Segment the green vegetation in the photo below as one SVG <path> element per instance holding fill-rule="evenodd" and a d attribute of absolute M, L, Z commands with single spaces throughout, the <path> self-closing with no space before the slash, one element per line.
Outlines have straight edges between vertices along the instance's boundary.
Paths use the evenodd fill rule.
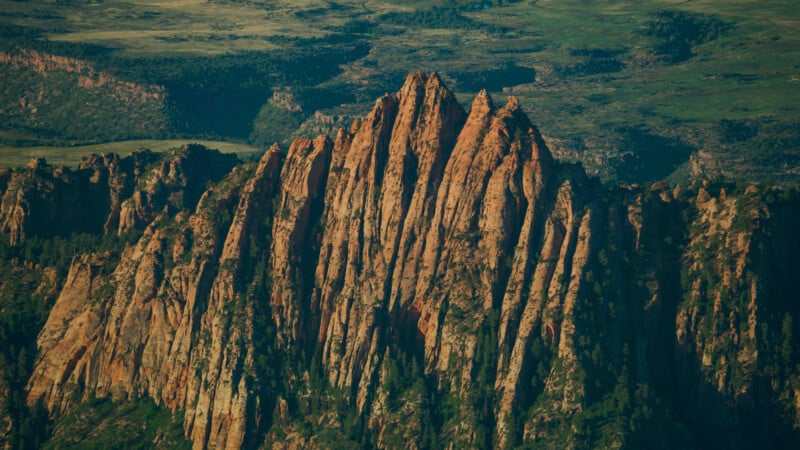
<path fill-rule="evenodd" d="M 0 97 L 4 101 L 3 124 L 0 130 L 4 132 L 3 141 L 18 146 L 34 143 L 93 142 L 100 140 L 119 140 L 148 137 L 160 138 L 166 136 L 169 119 L 165 112 L 163 98 L 150 92 L 139 92 L 120 83 L 108 82 L 90 74 L 85 70 L 72 72 L 65 70 L 41 70 L 36 65 L 12 64 L 0 64 L 0 79 L 7 80 L 0 88 Z M 142 87 L 143 91 L 149 91 L 148 87 Z M 19 53 L 12 51 L 12 55 Z"/>
<path fill-rule="evenodd" d="M 109 253 L 111 257 L 108 262 L 109 266 L 115 266 L 118 262 L 118 258 L 127 243 L 134 242 L 138 236 L 134 235 L 120 237 L 113 234 L 101 236 L 87 233 L 79 233 L 66 236 L 55 236 L 44 238 L 35 235 L 27 237 L 21 245 L 9 246 L 7 236 L 0 235 L 0 253 L 7 262 L 14 261 L 16 265 L 24 261 L 39 268 L 49 268 L 53 269 L 57 278 L 52 281 L 58 286 L 66 276 L 73 257 L 89 252 Z"/>
<path fill-rule="evenodd" d="M 197 144 L 226 153 L 234 153 L 243 159 L 260 155 L 265 150 L 256 146 L 218 141 L 192 140 L 139 140 L 123 141 L 81 146 L 53 146 L 19 147 L 0 145 L 0 167 L 22 167 L 35 158 L 45 158 L 49 164 L 76 167 L 85 156 L 92 154 L 117 153 L 121 158 L 141 149 L 148 149 L 154 152 L 161 153 L 191 144 Z"/>
<path fill-rule="evenodd" d="M 472 375 L 478 387 L 472 390 L 469 402 L 476 415 L 476 422 L 473 427 L 476 434 L 476 442 L 480 448 L 489 448 L 496 447 L 493 443 L 495 424 L 494 410 L 495 398 L 494 381 L 496 377 L 496 365 L 498 354 L 497 332 L 499 321 L 499 310 L 492 310 L 484 320 L 477 334 L 477 350 Z"/>
<path fill-rule="evenodd" d="M 662 11 L 653 15 L 642 34 L 654 37 L 659 40 L 654 49 L 658 57 L 671 64 L 687 61 L 695 55 L 692 50 L 693 47 L 715 40 L 728 30 L 730 26 L 721 20 L 713 16 L 707 16 L 679 11 Z"/>
<path fill-rule="evenodd" d="M 0 2 L 0 46 L 14 56 L 25 49 L 76 58 L 137 88 L 118 90 L 110 84 L 88 88 L 79 84 L 92 70 L 53 70 L 45 75 L 32 68 L 0 63 L 2 113 L 0 165 L 19 165 L 43 155 L 52 163 L 74 165 L 85 153 L 113 151 L 125 154 L 139 148 L 166 149 L 184 143 L 170 137 L 221 139 L 204 145 L 251 156 L 274 141 L 287 142 L 319 109 L 334 115 L 366 110 L 377 95 L 395 90 L 408 70 L 439 71 L 466 106 L 477 89 L 517 96 L 544 132 L 558 157 L 582 161 L 593 173 L 629 182 L 690 178 L 694 154 L 699 170 L 796 184 L 800 160 L 798 8 L 792 0 L 714 2 L 710 0 L 678 3 L 658 0 L 610 2 L 562 1 L 299 1 L 110 1 L 100 2 Z M 710 231 L 690 201 L 699 186 L 667 205 L 650 190 L 641 191 L 646 227 L 633 233 L 625 206 L 638 201 L 621 195 L 594 220 L 592 249 L 572 316 L 576 332 L 574 361 L 559 357 L 553 340 L 535 334 L 530 340 L 520 394 L 510 426 L 511 446 L 523 444 L 525 426 L 546 417 L 538 444 L 585 448 L 715 445 L 735 446 L 780 445 L 795 402 L 800 306 L 780 300 L 794 298 L 799 240 L 773 239 L 799 230 L 796 192 L 782 193 L 761 186 L 746 195 L 744 184 L 712 182 L 705 189 L 719 199 L 722 190 L 739 196 L 728 232 L 710 233 L 689 249 L 690 239 Z M 16 423 L 7 439 L 12 448 L 184 447 L 180 418 L 146 400 L 118 403 L 93 399 L 51 423 L 41 408 L 27 406 L 23 390 L 34 361 L 36 339 L 58 289 L 75 254 L 108 250 L 112 266 L 129 239 L 82 234 L 52 237 L 31 236 L 21 246 L 0 246 L 0 388 L 11 393 L 0 400 L 0 415 Z M 237 295 L 225 308 L 226 339 L 255 328 L 253 361 L 239 373 L 259 397 L 259 424 L 248 424 L 247 446 L 285 439 L 287 431 L 329 448 L 374 447 L 378 432 L 348 399 L 354 394 L 331 387 L 317 351 L 281 352 L 268 301 L 272 288 L 268 271 L 273 199 L 263 198 L 241 261 L 222 266 L 234 271 Z M 403 338 L 378 356 L 380 391 L 368 394 L 366 409 L 379 401 L 390 424 L 382 443 L 397 448 L 413 439 L 422 448 L 438 448 L 466 437 L 452 435 L 464 425 L 482 448 L 497 446 L 493 433 L 499 401 L 494 386 L 497 375 L 499 315 L 496 306 L 483 316 L 453 304 L 447 317 L 476 339 L 469 394 L 461 397 L 424 372 L 418 342 Z M 249 163 L 213 186 L 207 209 L 220 237 L 228 231 L 239 198 L 237 190 L 256 168 Z M 735 238 L 744 233 L 753 238 L 742 272 L 727 282 L 722 268 L 736 267 Z M 555 410 L 562 386 L 578 386 L 585 396 L 574 412 Z M 692 344 L 674 344 L 678 310 L 692 312 Z M 753 282 L 759 287 L 758 328 L 748 337 Z M 310 278 L 317 245 L 298 257 L 298 268 Z M 134 95 L 141 86 L 163 88 L 167 96 L 142 99 Z M 158 138 L 79 147 L 74 144 L 134 138 Z M 755 363 L 732 364 L 752 349 L 760 355 Z M 719 373 L 725 378 L 723 393 L 707 382 Z M 274 93 L 291 92 L 292 104 L 272 101 Z M 204 186 L 193 186 L 186 203 L 193 206 Z M 464 277 L 477 286 L 478 271 L 464 271 Z M 306 286 L 293 286 L 299 298 L 307 298 Z M 462 236 L 477 245 L 479 233 Z M 763 417 L 735 409 L 751 407 Z M 186 253 L 182 258 L 217 256 Z"/>
<path fill-rule="evenodd" d="M 0 396 L 0 417 L 9 417 L 15 424 L 7 441 L 11 448 L 26 449 L 40 448 L 49 435 L 51 428 L 46 410 L 39 406 L 29 407 L 26 402 L 25 386 L 33 368 L 36 352 L 36 337 L 46 320 L 57 293 L 65 278 L 73 257 L 86 252 L 110 252 L 109 265 L 114 267 L 127 240 L 113 235 L 103 237 L 87 234 L 77 234 L 71 236 L 46 239 L 31 237 L 18 246 L 9 246 L 7 236 L 0 236 L 0 390 L 8 393 L 6 397 Z"/>
<path fill-rule="evenodd" d="M 0 47 L 11 53 L 23 48 L 81 59 L 125 81 L 165 87 L 167 95 L 161 104 L 134 101 L 126 108 L 109 92 L 92 95 L 77 87 L 77 74 L 11 76 L 0 94 L 5 110 L 0 140 L 15 146 L 178 136 L 247 141 L 263 146 L 285 139 L 318 109 L 335 116 L 367 109 L 376 96 L 395 90 L 408 70 L 439 71 L 465 104 L 481 87 L 501 96 L 510 93 L 518 97 L 559 157 L 580 161 L 592 172 L 614 180 L 643 181 L 665 177 L 676 167 L 685 175 L 689 154 L 698 155 L 694 170 L 796 184 L 799 141 L 797 93 L 799 48 L 797 35 L 798 11 L 792 0 L 714 2 L 708 0 L 678 3 L 661 0 L 611 2 L 559 1 L 456 1 L 412 2 L 384 0 L 366 2 L 280 1 L 189 2 L 133 1 L 20 3 L 0 0 Z M 302 111 L 280 111 L 266 106 L 273 90 L 292 89 Z M 59 93 L 39 99 L 38 92 Z M 732 130 L 736 124 L 746 124 L 743 131 Z M 3 63 L 2 71 L 16 70 Z M 20 108 L 21 97 L 30 103 Z"/>
<path fill-rule="evenodd" d="M 622 127 L 618 131 L 621 140 L 619 147 L 621 153 L 621 161 L 618 166 L 618 178 L 626 182 L 653 181 L 665 178 L 675 171 L 682 163 L 686 162 L 694 149 L 686 143 L 654 134 L 648 130 Z"/>
<path fill-rule="evenodd" d="M 250 137 L 250 141 L 259 146 L 266 147 L 277 141 L 282 143 L 286 147 L 287 141 L 300 126 L 303 120 L 304 115 L 300 112 L 291 111 L 277 107 L 269 103 L 265 103 L 261 108 L 253 122 L 253 127 Z"/>
<path fill-rule="evenodd" d="M 392 25 L 397 25 L 414 29 L 453 29 L 486 31 L 492 33 L 501 33 L 506 31 L 503 27 L 490 25 L 474 20 L 461 14 L 456 7 L 442 8 L 434 5 L 431 9 L 425 10 L 416 10 L 412 12 L 393 12 L 385 14 L 379 17 L 380 23 Z"/>
<path fill-rule="evenodd" d="M 57 419 L 54 424 L 54 434 L 43 444 L 42 449 L 105 449 L 114 448 L 137 449 L 149 449 L 154 448 L 175 450 L 191 448 L 191 444 L 183 437 L 183 413 L 172 414 L 167 410 L 154 404 L 149 397 L 134 401 L 114 402 L 103 399 L 95 399 L 83 403 L 69 413 Z"/>
<path fill-rule="evenodd" d="M 12 448 L 23 449 L 37 449 L 47 437 L 49 428 L 47 413 L 44 409 L 39 407 L 29 408 L 26 401 L 24 388 L 33 367 L 36 353 L 36 336 L 46 320 L 53 299 L 43 292 L 37 292 L 37 288 L 44 280 L 42 269 L 26 270 L 15 265 L 7 253 L 3 253 L 3 258 L 0 264 L 0 391 L 8 392 L 7 396 L 0 397 L 0 417 L 9 417 L 15 424 L 5 442 Z"/>

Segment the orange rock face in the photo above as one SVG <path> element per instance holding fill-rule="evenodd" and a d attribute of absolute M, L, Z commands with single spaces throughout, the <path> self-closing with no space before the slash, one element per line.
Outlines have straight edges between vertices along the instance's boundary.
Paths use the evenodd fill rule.
<path fill-rule="evenodd" d="M 633 338 L 672 321 L 681 348 L 718 355 L 709 340 L 694 348 L 703 314 L 730 313 L 722 303 L 712 313 L 676 303 L 670 269 L 698 256 L 664 238 L 681 226 L 677 202 L 666 189 L 646 195 L 625 189 L 609 190 L 588 178 L 580 167 L 554 162 L 539 133 L 513 97 L 499 107 L 482 91 L 466 113 L 436 74 L 412 73 L 397 94 L 380 97 L 369 115 L 334 138 L 297 139 L 284 155 L 275 145 L 257 163 L 236 166 L 224 179 L 214 178 L 191 154 L 164 160 L 146 173 L 136 173 L 135 188 L 109 197 L 103 222 L 105 232 L 143 232 L 137 243 L 126 248 L 118 265 L 109 268 L 101 254 L 76 259 L 38 342 L 40 351 L 29 385 L 28 402 L 42 402 L 52 411 L 64 411 L 90 395 L 117 398 L 153 397 L 158 404 L 185 411 L 185 432 L 196 448 L 256 446 L 274 406 L 277 420 L 287 418 L 287 401 L 264 394 L 270 382 L 300 387 L 309 373 L 294 372 L 284 380 L 263 361 L 270 352 L 319 364 L 324 377 L 378 432 L 383 446 L 402 421 L 388 412 L 390 372 L 384 364 L 399 341 L 419 357 L 424 375 L 437 395 L 458 399 L 447 433 L 454 445 L 504 445 L 547 438 L 585 408 L 594 385 L 585 375 L 594 362 L 586 336 L 603 336 L 604 368 L 615 367 L 648 367 L 644 349 L 658 347 L 661 338 Z M 697 204 L 701 212 L 693 240 L 724 235 L 737 260 L 726 272 L 728 287 L 748 272 L 749 237 L 710 223 L 716 208 L 733 215 L 734 195 L 716 201 L 704 189 Z M 12 173 L 3 178 L 2 225 L 9 235 L 24 239 L 28 204 Z M 754 361 L 758 354 L 752 346 L 758 314 L 753 302 L 746 315 L 747 330 L 732 331 L 743 344 L 733 352 L 741 360 Z M 721 392 L 731 387 L 718 368 L 703 372 Z M 95 179 L 114 180 L 115 161 L 96 169 Z M 489 437 L 474 430 L 489 414 L 492 419 Z M 745 290 L 755 303 L 759 282 L 753 278 Z M 213 180 L 204 193 L 194 187 L 198 180 Z M 628 272 L 638 277 L 635 285 L 624 277 Z M 633 340 L 640 347 L 622 352 Z"/>

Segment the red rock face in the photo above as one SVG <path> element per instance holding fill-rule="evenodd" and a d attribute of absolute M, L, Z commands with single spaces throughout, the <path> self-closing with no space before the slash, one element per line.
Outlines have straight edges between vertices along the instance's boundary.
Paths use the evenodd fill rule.
<path fill-rule="evenodd" d="M 329 381 L 338 387 L 358 389 L 357 405 L 363 406 L 376 367 L 374 363 L 382 355 L 381 341 L 389 330 L 379 325 L 390 314 L 399 314 L 390 310 L 413 297 L 413 284 L 422 260 L 423 239 L 431 222 L 434 202 L 446 161 L 455 143 L 456 131 L 463 123 L 465 113 L 438 77 L 410 74 L 397 97 L 386 96 L 378 101 L 375 108 L 354 134 L 343 165 L 342 176 L 327 188 L 333 194 L 324 214 L 326 227 L 322 235 L 322 246 L 316 281 L 320 288 L 313 293 L 312 304 L 320 304 L 319 344 L 323 350 L 323 361 L 332 369 L 329 373 Z"/>
<path fill-rule="evenodd" d="M 40 355 L 29 383 L 29 402 L 41 401 L 51 410 L 65 410 L 89 395 L 129 398 L 147 395 L 169 408 L 185 410 L 185 432 L 197 448 L 252 445 L 264 420 L 258 359 L 266 351 L 257 344 L 263 313 L 275 331 L 274 346 L 286 355 L 317 355 L 329 384 L 339 388 L 383 438 L 398 421 L 385 411 L 387 370 L 383 365 L 391 342 L 412 342 L 436 391 L 462 400 L 449 434 L 456 445 L 484 445 L 472 426 L 478 419 L 472 400 L 476 392 L 491 392 L 495 445 L 547 437 L 553 423 L 581 412 L 587 403 L 586 359 L 577 336 L 604 333 L 610 346 L 624 347 L 623 329 L 636 317 L 663 324 L 661 304 L 671 291 L 661 282 L 666 262 L 653 262 L 641 248 L 667 248 L 659 227 L 672 226 L 676 201 L 666 190 L 645 199 L 627 191 L 605 191 L 578 167 L 554 162 L 539 133 L 512 97 L 500 108 L 482 91 L 466 113 L 436 75 L 412 73 L 398 93 L 379 98 L 371 114 L 334 138 L 297 139 L 285 154 L 273 146 L 256 165 L 238 165 L 223 181 L 214 184 L 195 202 L 179 203 L 189 196 L 186 160 L 167 161 L 139 177 L 137 189 L 125 199 L 114 196 L 108 230 L 145 230 L 137 244 L 127 247 L 118 266 L 104 271 L 101 255 L 77 259 L 39 340 Z M 732 208 L 730 195 L 719 203 L 704 199 L 699 223 L 707 236 L 724 235 L 738 259 L 728 278 L 746 273 L 749 234 L 739 240 L 724 226 L 709 225 L 713 207 Z M 615 249 L 646 262 L 641 289 L 654 300 L 643 306 L 596 297 L 619 294 L 628 281 L 617 274 L 633 269 Z M 677 311 L 678 342 L 693 349 L 701 310 Z M 16 209 L 10 186 L 3 197 L 4 225 L 14 237 Z M 534 411 L 527 422 L 511 427 L 519 409 Z M 738 357 L 752 361 L 758 356 L 744 343 Z M 533 392 L 532 375 L 538 365 L 546 367 Z M 601 304 L 596 322 L 586 322 L 587 311 Z M 757 319 L 753 311 L 746 335 L 752 341 Z M 547 360 L 530 350 L 535 347 L 549 348 Z M 697 350 L 711 355 L 713 345 L 705 341 Z M 719 389 L 728 389 L 725 378 L 716 370 Z M 548 398 L 547 409 L 536 407 L 538 398 Z M 754 301 L 760 288 L 747 285 Z M 688 252 L 679 262 L 698 257 Z"/>

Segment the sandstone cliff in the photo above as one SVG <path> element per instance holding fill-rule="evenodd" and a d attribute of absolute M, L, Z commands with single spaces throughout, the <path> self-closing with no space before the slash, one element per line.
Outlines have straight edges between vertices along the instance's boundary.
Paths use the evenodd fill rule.
<path fill-rule="evenodd" d="M 797 305 L 786 296 L 799 273 L 798 195 L 760 188 L 726 190 L 717 185 L 670 190 L 666 186 L 609 188 L 586 176 L 580 167 L 554 161 L 539 133 L 512 96 L 502 107 L 481 91 L 466 113 L 436 75 L 413 73 L 397 94 L 380 97 L 368 117 L 331 139 L 297 139 L 285 154 L 274 146 L 257 162 L 231 167 L 228 161 L 207 162 L 198 149 L 155 163 L 134 175 L 130 194 L 119 187 L 104 196 L 103 233 L 143 232 L 116 260 L 103 252 L 76 257 L 38 340 L 39 353 L 28 386 L 28 402 L 42 402 L 55 416 L 94 396 L 122 400 L 148 396 L 170 409 L 185 411 L 184 429 L 195 448 L 275 446 L 328 447 L 333 441 L 384 447 L 503 447 L 524 444 L 564 447 L 646 445 L 665 440 L 676 445 L 706 445 L 713 433 L 727 433 L 724 445 L 789 444 L 797 437 L 800 397 L 795 353 Z M 50 185 L 25 191 L 12 173 L 4 189 L 3 230 L 17 242 L 32 233 L 25 218 L 46 207 L 28 201 L 30 191 L 49 199 Z M 747 420 L 756 420 L 746 434 L 735 431 Z"/>

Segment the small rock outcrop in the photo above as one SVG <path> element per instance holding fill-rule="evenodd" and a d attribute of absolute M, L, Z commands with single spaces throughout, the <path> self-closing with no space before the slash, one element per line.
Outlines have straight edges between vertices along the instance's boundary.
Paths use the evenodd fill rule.
<path fill-rule="evenodd" d="M 34 159 L 26 167 L 7 171 L 0 186 L 0 232 L 6 235 L 12 245 L 20 244 L 27 237 L 67 236 L 74 233 L 108 234 L 115 232 L 121 234 L 139 232 L 166 208 L 170 212 L 194 208 L 207 183 L 218 181 L 239 161 L 235 155 L 225 154 L 196 145 L 187 145 L 164 157 L 144 149 L 121 159 L 117 154 L 92 155 L 82 160 L 77 169 L 50 166 L 43 158 Z"/>

